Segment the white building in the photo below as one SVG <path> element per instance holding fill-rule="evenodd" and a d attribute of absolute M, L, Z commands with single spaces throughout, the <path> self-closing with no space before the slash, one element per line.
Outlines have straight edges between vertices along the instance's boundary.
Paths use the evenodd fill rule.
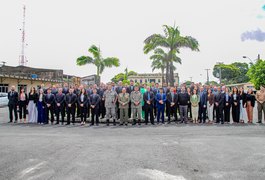
<path fill-rule="evenodd" d="M 128 76 L 128 80 L 132 80 L 136 83 L 149 83 L 153 82 L 158 83 L 161 85 L 162 85 L 162 74 L 160 73 L 143 73 L 141 74 L 140 74 Z M 178 73 L 174 73 L 174 83 L 179 83 L 179 78 Z"/>

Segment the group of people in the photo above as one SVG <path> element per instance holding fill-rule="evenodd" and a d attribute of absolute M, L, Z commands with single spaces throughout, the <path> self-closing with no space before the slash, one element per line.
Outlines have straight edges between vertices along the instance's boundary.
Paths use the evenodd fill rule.
<path fill-rule="evenodd" d="M 177 123 L 215 123 L 219 124 L 230 123 L 230 115 L 232 111 L 232 119 L 233 123 L 245 123 L 243 122 L 253 123 L 253 109 L 257 100 L 258 116 L 258 123 L 262 123 L 262 110 L 265 117 L 265 89 L 263 86 L 255 95 L 251 88 L 246 91 L 242 88 L 233 87 L 231 91 L 227 86 L 216 86 L 197 84 L 192 83 L 188 88 L 185 83 L 180 86 L 177 83 L 173 88 L 164 83 L 161 88 L 158 83 L 153 83 L 149 86 L 146 84 L 134 85 L 134 81 L 130 81 L 130 85 L 123 85 L 122 82 L 105 84 L 101 83 L 99 87 L 96 84 L 88 86 L 84 85 L 69 87 L 67 83 L 62 86 L 58 85 L 42 85 L 36 88 L 32 87 L 29 93 L 26 93 L 24 88 L 21 88 L 19 92 L 15 91 L 15 86 L 11 86 L 11 90 L 8 94 L 9 104 L 8 102 L 10 122 L 17 123 L 19 114 L 20 122 L 29 123 L 50 124 L 64 124 L 66 119 L 66 125 L 72 124 L 76 124 L 76 117 L 80 118 L 81 125 L 85 125 L 88 119 L 92 127 L 94 124 L 99 125 L 99 118 L 106 119 L 107 127 L 111 121 L 115 126 L 118 120 L 120 125 L 127 125 L 132 121 L 132 125 L 144 123 L 147 125 L 148 123 L 155 124 L 155 118 L 157 124 L 161 123 L 164 124 L 167 116 L 167 124 L 173 121 Z"/>

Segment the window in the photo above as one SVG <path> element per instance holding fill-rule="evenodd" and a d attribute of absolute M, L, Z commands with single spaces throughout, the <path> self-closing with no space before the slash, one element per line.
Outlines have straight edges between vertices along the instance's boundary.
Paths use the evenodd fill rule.
<path fill-rule="evenodd" d="M 162 80 L 158 79 L 158 83 L 162 82 L 160 81 Z"/>
<path fill-rule="evenodd" d="M 145 79 L 145 83 L 147 83 L 147 79 Z"/>
<path fill-rule="evenodd" d="M 135 79 L 135 83 L 137 83 L 137 79 Z"/>
<path fill-rule="evenodd" d="M 18 92 L 20 92 L 21 88 L 24 88 L 26 94 L 27 92 L 27 85 L 19 84 L 18 85 Z"/>
<path fill-rule="evenodd" d="M 0 84 L 0 92 L 4 93 L 8 93 L 8 84 Z"/>

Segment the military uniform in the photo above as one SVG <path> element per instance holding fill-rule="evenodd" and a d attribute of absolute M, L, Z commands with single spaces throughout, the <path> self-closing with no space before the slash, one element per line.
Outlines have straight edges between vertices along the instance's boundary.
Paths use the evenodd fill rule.
<path fill-rule="evenodd" d="M 129 93 L 120 93 L 118 97 L 119 106 L 120 112 L 120 124 L 124 124 L 124 122 L 126 126 L 128 123 L 128 112 L 130 97 Z M 124 106 L 123 104 L 124 102 Z"/>
<path fill-rule="evenodd" d="M 131 106 L 133 114 L 133 118 L 134 122 L 133 124 L 135 124 L 136 118 L 137 115 L 139 125 L 141 121 L 142 109 L 141 100 L 142 102 L 143 97 L 141 93 L 142 92 L 137 91 L 133 91 L 131 94 L 130 98 L 131 100 L 131 104 L 132 102 Z M 135 102 L 139 102 L 140 103 L 136 105 Z"/>
<path fill-rule="evenodd" d="M 104 96 L 105 103 L 106 113 L 107 121 L 107 125 L 108 125 L 110 117 L 111 116 L 112 116 L 114 125 L 115 125 L 116 115 L 115 109 L 116 105 L 117 95 L 116 91 L 111 90 L 113 91 L 106 90 L 104 93 L 103 98 Z"/>

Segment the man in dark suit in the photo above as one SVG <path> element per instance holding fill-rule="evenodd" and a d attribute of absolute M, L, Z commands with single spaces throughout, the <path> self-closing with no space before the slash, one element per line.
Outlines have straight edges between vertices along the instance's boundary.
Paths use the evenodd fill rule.
<path fill-rule="evenodd" d="M 172 87 L 171 86 L 170 91 L 167 95 L 168 109 L 168 123 L 170 123 L 172 113 L 174 117 L 174 121 L 177 122 L 178 117 L 177 116 L 177 109 L 178 99 L 178 95 L 174 92 L 174 88 Z"/>
<path fill-rule="evenodd" d="M 49 124 L 49 113 L 50 111 L 51 119 L 51 124 L 53 124 L 54 120 L 54 106 L 55 98 L 54 94 L 51 93 L 51 89 L 49 89 L 51 88 L 47 89 L 47 93 L 44 98 L 44 102 L 46 107 L 46 116 Z"/>
<path fill-rule="evenodd" d="M 64 95 L 63 90 L 64 89 L 60 88 L 59 87 L 58 92 L 55 96 L 55 108 L 57 121 L 56 124 L 59 124 L 59 117 L 61 113 L 62 122 L 62 126 L 64 124 L 65 110 L 65 93 Z"/>
<path fill-rule="evenodd" d="M 221 89 L 219 86 L 217 90 L 218 90 L 218 91 L 215 96 L 214 98 L 214 102 L 216 107 L 216 123 L 219 124 L 221 120 L 221 124 L 224 124 L 224 119 L 223 115 L 224 103 L 225 95 L 222 91 L 221 93 Z"/>
<path fill-rule="evenodd" d="M 134 91 L 134 81 L 132 80 L 130 80 L 130 84 L 127 88 L 127 93 L 132 94 L 130 93 Z M 129 118 L 131 118 L 132 111 L 131 106 L 131 100 L 129 103 L 129 107 L 128 114 Z"/>
<path fill-rule="evenodd" d="M 206 89 L 205 91 L 203 86 L 200 87 L 200 92 L 199 97 L 200 95 L 199 110 L 199 117 L 200 123 L 204 123 L 206 122 L 206 118 L 207 102 L 207 96 Z"/>
<path fill-rule="evenodd" d="M 159 92 L 159 85 L 157 82 L 155 85 L 155 88 L 152 89 L 153 92 L 156 99 L 156 96 Z M 154 115 L 156 118 L 157 114 L 157 109 L 156 100 L 154 100 Z"/>
<path fill-rule="evenodd" d="M 92 116 L 91 121 L 91 126 L 95 125 L 94 124 L 94 118 L 96 115 L 96 124 L 98 127 L 99 121 L 99 111 L 100 97 L 97 93 L 97 89 L 93 89 L 93 93 L 90 97 L 90 101 L 91 113 Z"/>
<path fill-rule="evenodd" d="M 17 112 L 18 98 L 18 94 L 15 90 L 15 86 L 13 86 L 12 85 L 11 90 L 12 91 L 8 92 L 8 97 L 9 103 L 8 101 L 9 112 L 9 116 L 10 120 L 9 123 L 13 122 L 13 111 L 14 113 L 15 119 L 14 123 L 17 123 L 18 116 Z"/>
<path fill-rule="evenodd" d="M 115 90 L 118 96 L 121 92 L 122 93 L 123 86 L 122 85 L 122 81 L 120 81 L 119 80 L 118 85 L 115 89 Z M 119 103 L 117 100 L 116 105 L 116 118 L 117 116 L 119 120 L 120 118 L 120 114 Z"/>
<path fill-rule="evenodd" d="M 75 118 L 76 106 L 77 98 L 76 94 L 72 93 L 74 92 L 74 89 L 72 88 L 70 88 L 69 92 L 66 96 L 65 98 L 65 102 L 67 106 L 66 111 L 67 109 L 67 124 L 65 125 L 70 125 L 70 116 L 71 114 L 73 126 L 75 123 Z"/>
<path fill-rule="evenodd" d="M 150 114 L 150 121 L 153 126 L 154 124 L 154 117 L 153 110 L 155 97 L 153 92 L 149 90 L 151 89 L 149 88 L 151 87 L 147 86 L 147 90 L 144 94 L 143 97 L 144 102 L 145 116 L 145 123 L 147 126 L 149 117 Z"/>
<path fill-rule="evenodd" d="M 98 93 L 100 97 L 99 113 L 99 117 L 101 114 L 101 119 L 104 119 L 106 114 L 105 101 L 103 97 L 105 90 L 106 90 L 104 85 L 102 84 L 100 88 L 99 89 L 99 93 Z"/>

